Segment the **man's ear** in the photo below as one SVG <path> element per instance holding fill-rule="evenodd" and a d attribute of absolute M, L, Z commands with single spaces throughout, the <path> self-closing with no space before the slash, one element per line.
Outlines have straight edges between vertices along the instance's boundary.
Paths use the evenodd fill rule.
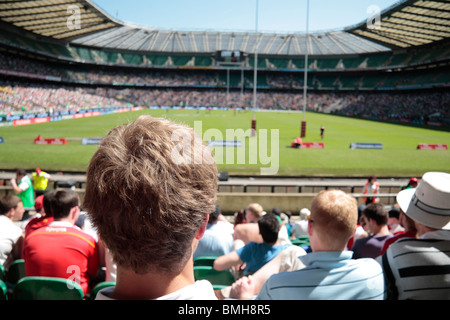
<path fill-rule="evenodd" d="M 313 229 L 312 222 L 310 221 L 308 221 L 307 232 L 310 238 L 313 233 Z"/>
<path fill-rule="evenodd" d="M 209 220 L 209 214 L 205 215 L 204 219 L 201 225 L 197 231 L 195 235 L 195 238 L 198 240 L 200 240 L 203 236 L 206 230 L 207 225 Z"/>
<path fill-rule="evenodd" d="M 80 213 L 80 209 L 79 206 L 75 206 L 77 207 L 73 207 L 70 211 L 69 215 L 70 219 L 73 221 L 74 225 L 75 223 L 78 219 Z"/>

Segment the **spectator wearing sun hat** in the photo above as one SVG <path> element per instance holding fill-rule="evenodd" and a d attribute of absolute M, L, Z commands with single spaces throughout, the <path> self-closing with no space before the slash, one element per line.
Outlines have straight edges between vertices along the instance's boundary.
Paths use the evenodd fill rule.
<path fill-rule="evenodd" d="M 446 300 L 450 299 L 450 250 L 450 174 L 439 172 L 427 172 L 423 176 L 416 189 L 405 189 L 397 194 L 397 201 L 402 211 L 415 222 L 419 238 L 407 238 L 401 239 L 389 246 L 382 258 L 382 265 L 384 270 L 386 285 L 386 299 L 397 299 Z"/>

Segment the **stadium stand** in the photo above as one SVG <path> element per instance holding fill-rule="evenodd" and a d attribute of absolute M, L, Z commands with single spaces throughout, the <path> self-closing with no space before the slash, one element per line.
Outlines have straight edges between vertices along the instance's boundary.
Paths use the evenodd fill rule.
<path fill-rule="evenodd" d="M 53 0 L 41 8 L 39 1 L 25 9 L 17 0 L 0 5 L 0 9 L 6 9 L 0 16 L 0 114 L 23 114 L 58 110 L 91 109 L 101 107 L 157 106 L 232 107 L 252 108 L 254 53 L 258 44 L 258 89 L 261 95 L 259 109 L 299 110 L 304 100 L 298 93 L 305 86 L 303 77 L 306 66 L 309 73 L 307 85 L 310 93 L 308 110 L 383 120 L 412 122 L 422 124 L 428 122 L 447 126 L 450 122 L 446 106 L 450 81 L 450 28 L 441 16 L 450 9 L 448 1 L 422 1 L 404 0 L 381 12 L 379 28 L 368 28 L 366 21 L 340 30 L 310 34 L 310 45 L 306 46 L 306 34 L 280 34 L 233 32 L 185 32 L 148 29 L 129 25 L 113 18 L 91 1 L 79 0 L 64 2 Z M 89 20 L 89 25 L 77 30 L 66 30 L 67 13 L 60 9 L 69 5 L 79 6 L 82 17 Z M 242 63 L 223 63 L 218 52 L 225 49 L 242 53 Z M 372 95 L 380 93 L 390 104 L 378 101 L 374 107 Z M 309 62 L 305 67 L 304 54 L 308 50 Z M 85 98 L 73 98 L 81 92 Z M 434 98 L 438 92 L 439 102 Z"/>
<path fill-rule="evenodd" d="M 302 89 L 306 85 L 309 90 L 307 110 L 382 121 L 450 127 L 450 27 L 448 20 L 450 1 L 438 0 L 425 1 L 403 0 L 381 12 L 381 28 L 368 28 L 366 21 L 344 29 L 311 34 L 308 46 L 305 34 L 279 34 L 235 32 L 193 32 L 149 29 L 133 26 L 115 19 L 89 0 L 51 0 L 30 2 L 12 0 L 0 2 L 0 126 L 21 119 L 36 117 L 58 117 L 79 112 L 139 107 L 146 108 L 194 107 L 199 108 L 251 108 L 253 104 L 253 72 L 255 65 L 255 51 L 258 50 L 258 109 L 300 111 L 303 105 Z M 357 193 L 361 188 L 361 184 L 331 185 L 299 184 L 286 185 L 256 181 L 236 182 L 228 180 L 219 184 L 222 202 L 233 204 L 239 210 L 248 204 L 248 195 L 268 208 L 273 198 L 290 204 L 293 197 L 298 201 L 282 209 L 296 210 L 308 206 L 316 193 L 329 187 L 346 190 L 360 202 L 366 195 Z M 68 5 L 77 5 L 89 24 L 80 29 L 67 30 L 67 10 Z M 30 280 L 20 271 L 14 281 L 21 283 L 8 298 L 54 298 L 52 289 L 45 297 L 36 297 L 33 288 L 27 296 L 23 287 Z M 396 193 L 404 187 L 398 182 L 386 182 L 379 196 L 383 205 L 394 205 Z M 243 58 L 239 64 L 220 60 L 221 50 L 239 51 Z M 207 267 L 196 267 L 196 279 L 209 278 L 213 270 Z M 0 280 L 0 300 L 7 297 L 4 281 L 10 280 L 7 276 Z M 293 244 L 309 246 L 309 239 L 291 238 Z M 76 181 L 76 192 L 84 193 L 84 181 Z M 217 289 L 236 280 L 232 276 L 224 282 L 215 283 Z M 1 192 L 7 194 L 12 189 L 2 185 Z M 114 282 L 101 282 L 99 286 L 112 286 Z M 83 299 L 82 292 L 77 295 L 67 299 Z M 308 65 L 304 65 L 306 51 L 309 55 Z M 310 74 L 304 84 L 305 68 Z M 62 181 L 55 181 L 55 187 L 62 187 Z"/>

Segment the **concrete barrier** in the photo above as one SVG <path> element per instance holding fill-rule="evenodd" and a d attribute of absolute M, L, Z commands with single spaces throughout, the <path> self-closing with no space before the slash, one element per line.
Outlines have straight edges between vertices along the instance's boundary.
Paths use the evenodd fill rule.
<path fill-rule="evenodd" d="M 311 202 L 314 197 L 317 193 L 278 193 L 238 193 L 234 192 L 230 193 L 224 192 L 219 192 L 217 202 L 220 206 L 223 213 L 226 214 L 231 214 L 248 206 L 248 204 L 255 202 L 261 204 L 265 211 L 269 211 L 274 208 L 277 207 L 285 211 L 290 211 L 294 214 L 298 214 L 302 208 L 310 208 Z M 394 205 L 396 202 L 396 194 L 388 193 L 390 194 L 379 194 L 380 203 L 387 205 Z M 358 205 L 364 204 L 364 199 L 367 195 L 360 193 L 351 193 L 352 196 L 356 198 Z"/>
<path fill-rule="evenodd" d="M 251 203 L 260 203 L 266 211 L 270 211 L 272 208 L 277 207 L 285 211 L 290 211 L 294 214 L 297 214 L 303 208 L 309 208 L 313 197 L 321 190 L 316 190 L 316 192 L 288 193 L 256 192 L 218 192 L 218 198 L 217 202 L 220 206 L 222 211 L 225 215 L 229 215 L 246 207 Z M 397 193 L 382 193 L 377 195 L 379 198 L 381 203 L 385 205 L 394 205 L 396 202 L 396 197 Z M 364 204 L 364 199 L 366 195 L 362 193 L 353 193 L 347 192 L 357 199 L 358 205 Z M 13 194 L 12 187 L 8 186 L 0 186 L 0 197 L 1 197 L 7 194 Z M 85 190 L 84 188 L 71 188 L 79 194 L 81 201 L 83 201 Z"/>

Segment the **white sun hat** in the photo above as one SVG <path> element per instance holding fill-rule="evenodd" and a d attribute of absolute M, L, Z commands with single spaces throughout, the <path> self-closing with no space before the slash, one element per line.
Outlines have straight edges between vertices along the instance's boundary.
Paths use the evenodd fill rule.
<path fill-rule="evenodd" d="M 428 227 L 437 229 L 450 230 L 450 174 L 441 172 L 426 172 L 418 184 L 417 188 L 404 190 L 399 192 L 396 198 L 400 207 L 405 214 L 414 220 Z"/>

